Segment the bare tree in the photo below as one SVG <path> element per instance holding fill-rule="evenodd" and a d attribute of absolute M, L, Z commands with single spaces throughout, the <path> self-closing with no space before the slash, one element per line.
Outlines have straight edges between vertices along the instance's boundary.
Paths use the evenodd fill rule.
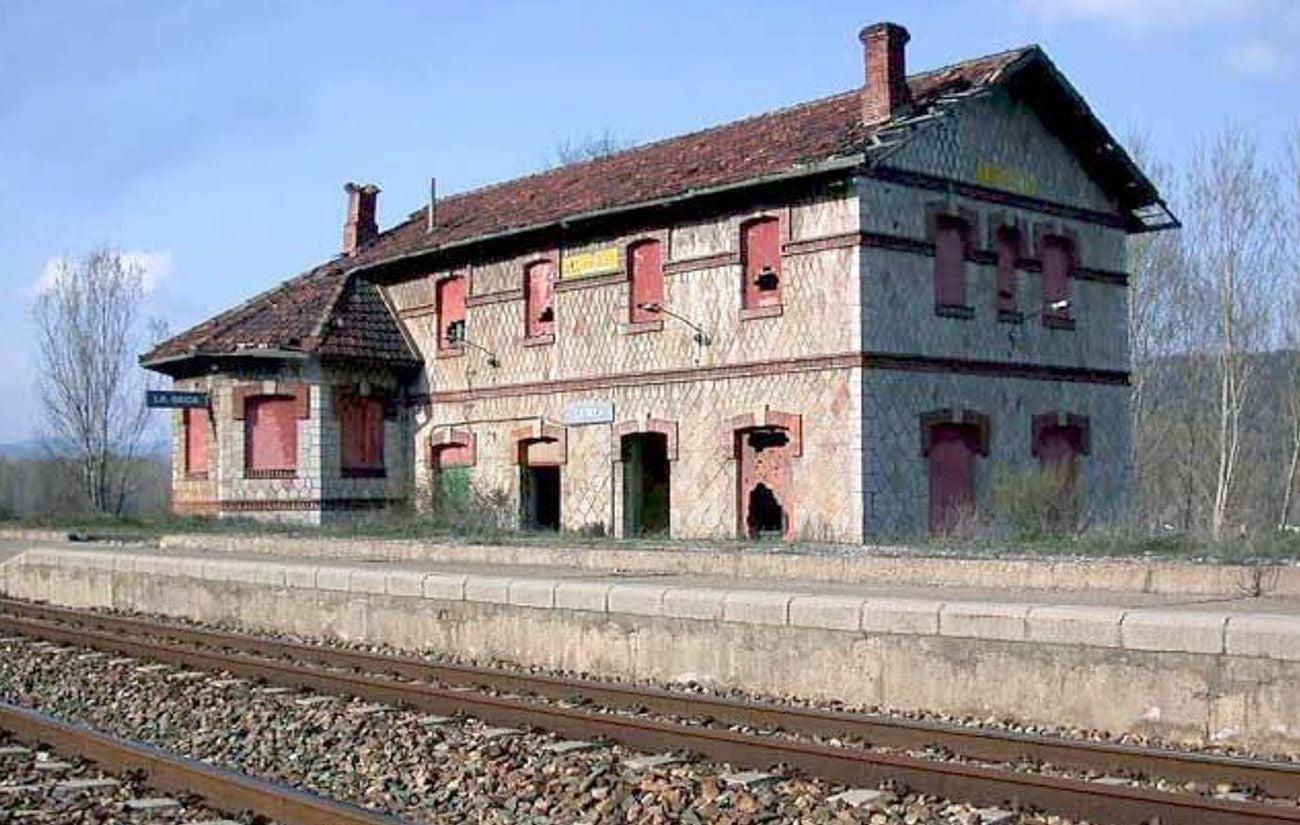
<path fill-rule="evenodd" d="M 622 140 L 607 128 L 598 135 L 588 135 L 579 140 L 564 140 L 557 144 L 554 151 L 556 166 L 568 166 L 608 156 L 622 151 L 631 145 L 629 141 Z"/>
<path fill-rule="evenodd" d="M 1209 287 L 1210 313 L 1209 353 L 1214 357 L 1218 400 L 1215 422 L 1215 467 L 1210 525 L 1214 539 L 1221 538 L 1229 514 L 1241 456 L 1244 417 L 1251 401 L 1258 353 L 1266 349 L 1273 331 L 1275 262 L 1274 179 L 1257 161 L 1255 141 L 1239 127 L 1229 126 L 1195 152 L 1187 176 L 1186 200 L 1188 217 L 1185 238 L 1191 270 Z"/>
<path fill-rule="evenodd" d="M 142 317 L 143 271 L 112 250 L 97 250 L 78 260 L 61 260 L 50 287 L 37 298 L 34 314 L 38 337 L 39 395 L 43 405 L 52 450 L 75 463 L 86 505 L 93 513 L 121 515 L 130 493 L 131 469 L 149 420 L 143 397 L 144 377 L 134 358 L 146 340 Z"/>
<path fill-rule="evenodd" d="M 1289 526 L 1293 506 L 1295 482 L 1300 465 L 1300 125 L 1289 136 L 1281 181 L 1284 212 L 1281 258 L 1285 265 L 1281 280 L 1284 287 L 1281 301 L 1284 308 L 1281 326 L 1286 358 L 1285 381 L 1282 390 L 1286 395 L 1287 429 L 1289 437 L 1289 454 L 1278 521 L 1280 527 Z"/>

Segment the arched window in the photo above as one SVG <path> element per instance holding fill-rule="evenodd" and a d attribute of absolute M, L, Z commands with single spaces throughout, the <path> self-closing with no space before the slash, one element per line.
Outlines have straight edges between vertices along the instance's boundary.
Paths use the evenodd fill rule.
<path fill-rule="evenodd" d="M 642 323 L 660 320 L 662 316 L 650 306 L 662 306 L 664 299 L 664 280 L 662 246 L 658 240 L 643 240 L 630 245 L 627 252 L 630 304 L 629 316 L 631 323 Z"/>
<path fill-rule="evenodd" d="M 743 276 L 742 308 L 747 309 L 782 306 L 782 267 L 780 237 L 780 221 L 774 217 L 764 217 L 743 224 L 741 230 L 741 257 Z"/>
<path fill-rule="evenodd" d="M 555 315 L 553 303 L 554 263 L 548 259 L 529 264 L 525 270 L 525 335 L 529 338 L 537 338 L 554 333 L 555 323 Z"/>
<path fill-rule="evenodd" d="M 964 218 L 951 215 L 936 215 L 934 230 L 935 256 L 934 290 L 936 314 L 947 315 L 967 308 L 967 285 L 966 258 L 972 230 L 971 224 Z"/>

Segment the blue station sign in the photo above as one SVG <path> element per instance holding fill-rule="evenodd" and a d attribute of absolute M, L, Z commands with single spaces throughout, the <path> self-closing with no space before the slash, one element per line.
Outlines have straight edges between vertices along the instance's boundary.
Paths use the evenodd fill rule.
<path fill-rule="evenodd" d="M 208 408 L 210 404 L 210 397 L 208 392 L 176 391 L 160 391 L 148 390 L 146 394 L 146 406 L 150 408 L 167 408 L 178 409 L 193 408 Z"/>

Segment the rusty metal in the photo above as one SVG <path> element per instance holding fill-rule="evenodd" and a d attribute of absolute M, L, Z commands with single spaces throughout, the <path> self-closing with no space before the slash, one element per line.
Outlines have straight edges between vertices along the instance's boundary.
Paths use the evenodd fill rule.
<path fill-rule="evenodd" d="M 405 821 L 227 770 L 61 721 L 26 708 L 0 702 L 0 728 L 27 744 L 48 746 L 61 755 L 79 757 L 99 765 L 110 773 L 141 773 L 150 787 L 181 796 L 195 795 L 202 798 L 205 806 L 237 816 L 249 812 L 285 825 L 402 825 Z"/>
<path fill-rule="evenodd" d="M 93 627 L 112 633 L 131 633 L 267 656 L 313 662 L 333 668 L 397 676 L 418 681 L 488 688 L 499 692 L 581 702 L 683 718 L 708 718 L 724 724 L 778 730 L 799 735 L 860 739 L 874 746 L 912 750 L 936 747 L 968 759 L 1002 763 L 1023 761 L 1114 775 L 1157 776 L 1171 780 L 1209 784 L 1230 781 L 1275 797 L 1300 799 L 1300 764 L 1101 742 L 1093 742 L 862 714 L 687 694 L 649 687 L 533 674 L 493 668 L 433 663 L 417 658 L 365 652 L 178 625 L 0 598 L 0 611 Z"/>
<path fill-rule="evenodd" d="M 825 746 L 817 744 L 582 710 L 370 675 L 362 675 L 227 652 L 195 649 L 166 642 L 133 640 L 116 633 L 60 625 L 41 620 L 0 616 L 0 627 L 13 632 L 206 670 L 219 670 L 254 679 L 414 708 L 444 715 L 466 714 L 495 725 L 546 729 L 571 738 L 605 738 L 635 749 L 654 751 L 686 749 L 709 758 L 739 766 L 764 769 L 780 764 L 850 786 L 872 787 L 890 779 L 912 790 L 984 805 L 1037 808 L 1068 817 L 1118 825 L 1158 821 L 1163 825 L 1300 825 L 1300 807 L 1219 800 L 968 765 L 955 762 L 926 760 L 893 753 Z"/>

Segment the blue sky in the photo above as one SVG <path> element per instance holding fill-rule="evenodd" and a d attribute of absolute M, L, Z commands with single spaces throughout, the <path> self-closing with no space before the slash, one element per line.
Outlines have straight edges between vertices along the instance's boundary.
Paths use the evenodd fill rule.
<path fill-rule="evenodd" d="M 51 258 L 108 244 L 134 255 L 150 274 L 149 312 L 179 330 L 336 253 L 340 242 L 345 180 L 380 184 L 380 222 L 387 227 L 420 206 L 431 174 L 447 193 L 524 174 L 552 161 L 556 144 L 609 130 L 625 141 L 654 139 L 855 87 L 862 78 L 859 27 L 884 19 L 910 28 L 909 67 L 913 71 L 1032 42 L 1041 43 L 1117 135 L 1142 130 L 1160 155 L 1183 158 L 1197 139 L 1231 119 L 1257 132 L 1266 155 L 1277 156 L 1286 130 L 1300 126 L 1300 64 L 1293 46 L 1300 38 L 1300 3 L 1289 0 L 934 0 L 919 2 L 542 2 L 357 2 L 249 0 L 198 2 L 5 0 L 0 7 L 0 320 L 6 344 L 0 353 L 0 442 L 30 437 L 37 427 L 30 325 L 31 302 Z"/>

